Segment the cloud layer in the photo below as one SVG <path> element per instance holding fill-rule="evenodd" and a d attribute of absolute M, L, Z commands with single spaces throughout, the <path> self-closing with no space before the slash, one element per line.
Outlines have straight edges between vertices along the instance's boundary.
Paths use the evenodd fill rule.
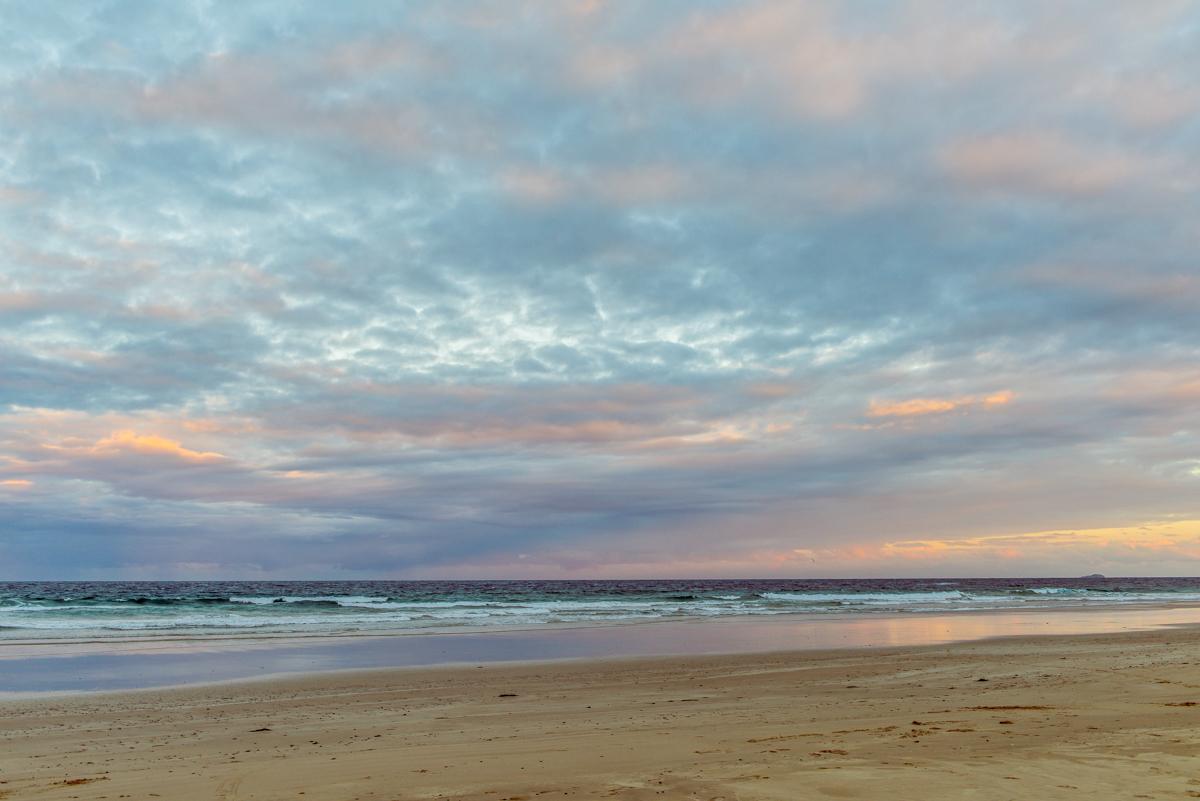
<path fill-rule="evenodd" d="M 1191 3 L 759 2 L 484 2 L 467 4 L 197 5 L 182 15 L 136 1 L 0 13 L 13 44 L 0 60 L 0 578 L 1198 573 L 1200 521 L 1200 161 L 1200 17 Z"/>

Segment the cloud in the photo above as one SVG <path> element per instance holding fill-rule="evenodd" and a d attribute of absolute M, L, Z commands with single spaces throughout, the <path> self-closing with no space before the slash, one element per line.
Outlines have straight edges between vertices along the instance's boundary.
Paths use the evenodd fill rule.
<path fill-rule="evenodd" d="M 55 7 L 38 22 L 13 21 L 14 50 L 0 57 L 0 207 L 0 471 L 5 568 L 12 576 L 409 575 L 773 573 L 992 569 L 999 544 L 954 549 L 951 561 L 887 560 L 887 543 L 968 541 L 1015 532 L 1122 530 L 1138 521 L 1196 520 L 1197 182 L 1193 85 L 1200 63 L 1195 10 L 1185 3 L 966 4 L 929 0 L 863 6 L 830 0 L 688 4 L 670 1 L 640 6 L 601 3 L 413 4 L 402 12 L 358 4 L 198 6 L 180 16 L 120 5 L 84 15 Z M 1168 571 L 1168 550 L 1122 550 L 1110 540 L 1044 541 L 1013 569 L 1074 574 L 1084 560 Z"/>
<path fill-rule="evenodd" d="M 1115 117 L 1134 127 L 1148 129 L 1160 129 L 1169 127 L 1195 112 L 1200 104 L 1200 93 L 1191 87 L 1177 83 L 1173 77 L 1165 77 L 1160 74 L 1115 79 L 1111 78 L 1097 87 L 1096 92 L 1107 100 Z"/>
<path fill-rule="evenodd" d="M 1033 265 L 1021 277 L 1044 290 L 1089 295 L 1109 303 L 1126 305 L 1136 312 L 1141 309 L 1155 308 L 1164 313 L 1180 312 L 1191 313 L 1200 307 L 1200 274 L 1186 269 L 1142 269 L 1134 273 L 1127 266 L 1115 265 L 1102 261 L 1098 263 Z"/>
<path fill-rule="evenodd" d="M 1007 405 L 1015 398 L 1015 394 L 1008 389 L 991 394 L 964 396 L 953 398 L 918 398 L 901 401 L 886 401 L 872 400 L 867 411 L 868 417 L 912 417 L 930 415 L 974 408 L 990 409 L 999 406 Z"/>
<path fill-rule="evenodd" d="M 152 434 L 139 434 L 130 430 L 122 430 L 100 440 L 86 450 L 92 455 L 107 455 L 125 453 L 133 453 L 154 456 L 168 456 L 188 462 L 209 462 L 225 458 L 221 454 L 213 452 L 200 452 L 183 447 L 179 442 Z"/>
<path fill-rule="evenodd" d="M 15 186 L 8 186 L 0 185 L 0 206 L 22 206 L 32 204 L 42 199 L 41 193 L 31 190 Z"/>
<path fill-rule="evenodd" d="M 1150 521 L 1131 526 L 1076 530 L 1030 532 L 948 540 L 921 540 L 890 542 L 882 545 L 881 556 L 906 560 L 950 560 L 964 555 L 1005 560 L 1034 560 L 1040 557 L 1062 558 L 1066 553 L 1094 560 L 1099 553 L 1106 558 L 1120 558 L 1121 553 L 1151 554 L 1156 558 L 1164 560 L 1178 559 L 1187 562 L 1200 560 L 1200 520 Z"/>
<path fill-rule="evenodd" d="M 1147 165 L 1128 153 L 1069 140 L 1057 133 L 1032 132 L 1026 133 L 991 135 L 952 142 L 943 149 L 939 157 L 940 163 L 951 176 L 981 188 L 1074 196 L 1089 196 L 1115 189 L 1145 175 Z"/>

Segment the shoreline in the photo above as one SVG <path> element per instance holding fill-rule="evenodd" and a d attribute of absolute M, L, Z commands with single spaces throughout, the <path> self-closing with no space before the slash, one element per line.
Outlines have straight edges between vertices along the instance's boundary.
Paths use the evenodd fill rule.
<path fill-rule="evenodd" d="M 583 630 L 649 626 L 698 625 L 733 623 L 763 623 L 800 620 L 819 621 L 870 620 L 939 616 L 963 616 L 1122 612 L 1128 611 L 1200 609 L 1200 600 L 1174 602 L 1158 601 L 1110 602 L 1091 601 L 1061 602 L 1041 606 L 859 611 L 813 612 L 809 611 L 703 616 L 690 616 L 559 622 L 531 624 L 500 624 L 414 628 L 258 632 L 252 629 L 244 632 L 232 629 L 227 633 L 214 634 L 202 633 L 118 634 L 87 637 L 0 637 L 0 660 L 8 649 L 83 645 L 90 646 L 158 644 L 235 643 L 267 644 L 282 641 L 301 641 L 404 637 L 425 637 Z"/>
<path fill-rule="evenodd" d="M 968 639 L 875 647 L 871 645 L 770 650 L 584 656 L 481 661 L 463 661 L 385 666 L 349 667 L 308 671 L 289 671 L 224 679 L 117 689 L 28 692 L 0 692 L 0 712 L 6 703 L 105 700 L 114 700 L 159 694 L 216 692 L 225 690 L 250 691 L 257 687 L 315 686 L 357 679 L 388 681 L 406 676 L 424 678 L 484 669 L 495 671 L 547 670 L 598 667 L 636 668 L 640 665 L 669 664 L 683 666 L 692 661 L 700 662 L 728 660 L 783 659 L 822 661 L 843 658 L 865 657 L 867 653 L 878 653 L 891 657 L 908 653 L 919 654 L 942 649 L 1010 644 L 1035 647 L 1041 642 L 1070 646 L 1072 642 L 1084 643 L 1128 636 L 1162 634 L 1172 631 L 1194 636 L 1200 645 L 1200 619 L 1198 620 L 1124 629 L 1092 631 L 1072 634 L 1044 633 L 1005 634 Z"/>
<path fill-rule="evenodd" d="M 1155 604 L 1136 607 L 965 611 L 945 613 L 782 615 L 766 617 L 737 617 L 496 631 L 285 638 L 182 638 L 159 640 L 10 643 L 0 644 L 0 699 L 225 684 L 234 681 L 298 675 L 314 676 L 375 669 L 413 669 L 471 664 L 535 664 L 606 659 L 737 655 L 932 646 L 1026 636 L 1073 636 L 1200 625 L 1200 606 Z"/>
<path fill-rule="evenodd" d="M 921 646 L 607 659 L 363 670 L 134 691 L 0 701 L 0 771 L 6 798 L 114 797 L 192 799 L 318 798 L 333 801 L 453 798 L 478 800 L 612 798 L 623 801 L 669 798 L 820 799 L 877 797 L 879 786 L 899 798 L 952 799 L 973 788 L 981 798 L 1123 798 L 1197 795 L 1193 758 L 1200 744 L 1200 625 L 1076 635 L 1031 635 Z"/>

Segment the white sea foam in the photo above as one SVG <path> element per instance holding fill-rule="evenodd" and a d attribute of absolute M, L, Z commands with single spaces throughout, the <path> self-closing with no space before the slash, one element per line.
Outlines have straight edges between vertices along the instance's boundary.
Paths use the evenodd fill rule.
<path fill-rule="evenodd" d="M 368 584 L 339 595 L 335 583 L 317 583 L 308 595 L 282 584 L 278 595 L 271 584 L 244 585 L 248 591 L 239 594 L 237 586 L 198 586 L 188 594 L 173 595 L 171 586 L 106 594 L 104 587 L 68 593 L 51 588 L 30 596 L 0 597 L 0 637 L 44 636 L 57 637 L 77 636 L 79 632 L 109 632 L 111 637 L 194 632 L 197 636 L 225 631 L 264 634 L 364 632 L 498 627 L 535 627 L 553 624 L 597 625 L 670 619 L 803 614 L 865 614 L 1047 608 L 1065 605 L 1108 606 L 1132 603 L 1200 603 L 1200 592 L 1133 588 L 1113 582 L 1106 587 L 994 583 L 965 580 L 927 583 L 917 589 L 864 586 L 860 592 L 844 583 L 800 589 L 749 582 L 744 585 L 642 589 L 625 587 L 611 593 L 560 587 L 551 592 L 540 592 L 536 582 L 516 590 L 490 584 L 478 590 L 460 585 L 430 592 L 400 584 L 373 594 Z"/>
<path fill-rule="evenodd" d="M 274 596 L 242 597 L 234 596 L 229 599 L 230 603 L 257 605 L 267 605 L 285 603 L 310 603 L 319 602 L 334 603 L 345 606 L 377 604 L 387 602 L 388 597 L 372 596 Z"/>
<path fill-rule="evenodd" d="M 1080 595 L 1085 596 L 1091 592 L 1087 589 L 1077 588 L 1051 587 L 1039 587 L 1037 588 L 1029 588 L 1029 592 L 1040 595 Z"/>
<path fill-rule="evenodd" d="M 761 597 L 774 601 L 789 601 L 806 603 L 883 604 L 899 605 L 929 603 L 945 603 L 962 600 L 971 597 L 961 591 L 946 591 L 944 592 L 881 593 L 804 593 L 764 592 Z"/>

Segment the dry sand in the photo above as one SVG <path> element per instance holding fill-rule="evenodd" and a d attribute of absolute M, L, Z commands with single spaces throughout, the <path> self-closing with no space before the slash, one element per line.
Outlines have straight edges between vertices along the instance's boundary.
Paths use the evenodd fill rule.
<path fill-rule="evenodd" d="M 1200 629 L 1175 629 L 1109 635 L 998 640 L 926 648 L 536 664 L 347 673 L 172 690 L 1 702 L 0 709 L 0 799 L 429 799 L 895 799 L 1119 799 L 1200 797 Z"/>

